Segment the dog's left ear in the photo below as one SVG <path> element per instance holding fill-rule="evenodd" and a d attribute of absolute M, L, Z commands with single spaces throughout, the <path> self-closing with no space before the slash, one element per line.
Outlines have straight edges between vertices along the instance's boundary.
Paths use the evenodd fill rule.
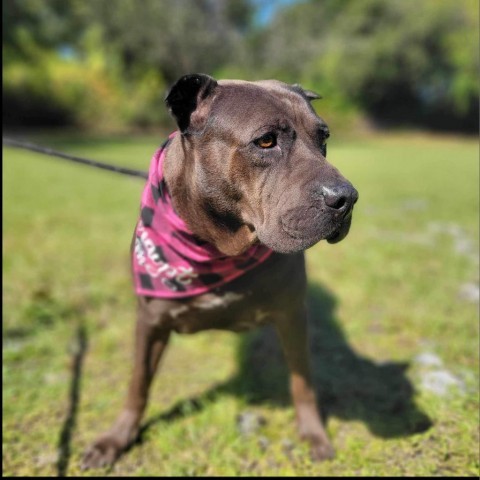
<path fill-rule="evenodd" d="M 204 74 L 190 74 L 182 77 L 172 86 L 165 99 L 165 102 L 170 112 L 175 119 L 182 134 L 198 132 L 203 129 L 214 95 L 215 90 L 218 84 L 214 78 Z"/>
<path fill-rule="evenodd" d="M 301 94 L 302 96 L 306 97 L 306 99 L 310 101 L 323 98 L 322 97 L 322 96 L 313 91 L 304 89 L 300 84 L 293 84 L 292 86 L 294 90 Z"/>

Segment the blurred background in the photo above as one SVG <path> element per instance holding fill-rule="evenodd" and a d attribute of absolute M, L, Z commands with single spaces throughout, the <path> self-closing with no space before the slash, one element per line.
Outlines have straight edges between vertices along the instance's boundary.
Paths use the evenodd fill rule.
<path fill-rule="evenodd" d="M 168 120 L 163 101 L 165 90 L 182 74 L 202 71 L 218 78 L 264 79 L 275 78 L 304 86 L 322 94 L 321 110 L 333 127 L 351 128 L 412 126 L 430 129 L 473 133 L 478 131 L 478 2 L 474 0 L 341 0 L 114 0 L 9 0 L 2 3 L 3 51 L 3 127 L 57 127 L 74 126 L 94 130 L 114 131 L 155 127 Z"/>

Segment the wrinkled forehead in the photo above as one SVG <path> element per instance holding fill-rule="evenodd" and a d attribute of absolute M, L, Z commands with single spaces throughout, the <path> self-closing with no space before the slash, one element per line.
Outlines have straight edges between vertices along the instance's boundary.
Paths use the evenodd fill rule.
<path fill-rule="evenodd" d="M 224 80 L 218 82 L 220 87 L 213 106 L 212 115 L 213 126 L 218 129 L 234 129 L 241 137 L 248 137 L 252 135 L 259 129 L 269 126 L 291 126 L 295 129 L 306 129 L 313 128 L 322 122 L 306 99 L 292 87 L 279 81 L 270 80 L 255 82 L 251 82 L 236 80 Z"/>

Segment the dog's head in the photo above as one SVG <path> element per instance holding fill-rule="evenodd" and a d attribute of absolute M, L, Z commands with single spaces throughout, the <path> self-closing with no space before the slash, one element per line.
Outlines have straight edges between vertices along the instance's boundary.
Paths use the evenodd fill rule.
<path fill-rule="evenodd" d="M 195 234 L 217 246 L 219 250 L 228 255 L 235 255 L 244 251 L 257 240 L 276 251 L 290 254 L 305 249 L 324 239 L 333 244 L 343 239 L 349 231 L 353 207 L 358 198 L 357 190 L 326 159 L 326 142 L 329 136 L 329 130 L 326 124 L 315 112 L 310 103 L 317 95 L 296 85 L 290 85 L 274 80 L 251 82 L 232 80 L 217 81 L 207 75 L 196 74 L 183 77 L 172 87 L 166 98 L 166 103 L 181 132 L 177 144 L 173 146 L 175 161 L 166 161 L 165 174 L 174 206 Z"/>

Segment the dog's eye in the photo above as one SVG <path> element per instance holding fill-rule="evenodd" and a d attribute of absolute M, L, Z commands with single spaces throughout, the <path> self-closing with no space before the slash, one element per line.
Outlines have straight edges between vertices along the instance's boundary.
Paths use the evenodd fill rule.
<path fill-rule="evenodd" d="M 254 143 L 261 148 L 266 149 L 272 148 L 276 146 L 277 144 L 277 139 L 275 134 L 271 133 L 268 133 L 257 139 Z"/>
<path fill-rule="evenodd" d="M 329 130 L 327 126 L 323 126 L 319 128 L 318 133 L 318 140 L 320 145 L 320 149 L 323 156 L 326 157 L 327 149 L 326 142 L 330 135 L 330 134 Z"/>

